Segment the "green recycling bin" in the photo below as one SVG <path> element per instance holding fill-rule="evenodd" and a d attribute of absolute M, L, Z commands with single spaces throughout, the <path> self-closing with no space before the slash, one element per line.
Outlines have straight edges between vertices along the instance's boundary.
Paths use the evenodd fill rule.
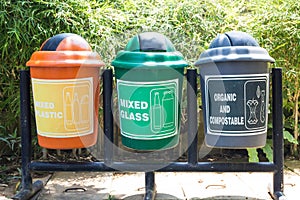
<path fill-rule="evenodd" d="M 182 87 L 184 68 L 188 66 L 187 62 L 183 58 L 182 54 L 176 51 L 170 40 L 163 35 L 155 32 L 146 32 L 137 35 L 131 38 L 124 50 L 118 52 L 117 56 L 112 62 L 112 66 L 114 66 L 117 83 L 118 107 L 122 144 L 126 147 L 137 150 L 161 150 L 171 148 L 178 144 L 180 123 L 180 107 L 182 92 Z"/>
<path fill-rule="evenodd" d="M 224 34 L 220 34 L 213 40 L 208 49 L 201 54 L 198 61 L 194 64 L 200 68 L 200 74 L 205 130 L 205 141 L 208 146 L 223 148 L 246 148 L 261 147 L 265 145 L 266 141 L 268 114 L 269 84 L 269 73 L 268 64 L 274 62 L 274 60 L 265 49 L 261 48 L 254 38 L 245 32 L 236 31 L 232 31 Z"/>

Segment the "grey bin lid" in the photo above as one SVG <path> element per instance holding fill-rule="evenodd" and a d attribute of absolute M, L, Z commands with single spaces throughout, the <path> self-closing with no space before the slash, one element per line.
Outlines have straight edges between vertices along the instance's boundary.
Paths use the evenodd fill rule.
<path fill-rule="evenodd" d="M 204 51 L 200 56 L 198 60 L 195 62 L 195 66 L 207 63 L 218 62 L 241 61 L 251 61 L 272 62 L 276 62 L 268 53 L 264 48 L 259 47 L 259 45 L 253 37 L 248 34 L 244 32 L 238 31 L 232 31 L 223 34 L 219 34 L 211 43 L 208 50 Z"/>

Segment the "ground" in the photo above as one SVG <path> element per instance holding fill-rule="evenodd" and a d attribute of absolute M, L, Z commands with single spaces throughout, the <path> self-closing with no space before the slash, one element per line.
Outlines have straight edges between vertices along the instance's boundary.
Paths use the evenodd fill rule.
<path fill-rule="evenodd" d="M 5 164 L 6 168 L 0 171 L 1 176 L 0 187 L 0 200 L 12 197 L 20 188 L 20 160 L 13 160 Z M 202 158 L 202 161 L 226 161 L 230 162 L 235 161 L 247 161 L 247 152 L 244 150 L 218 150 L 213 151 L 208 155 Z M 72 151 L 60 151 L 62 152 L 53 151 L 47 152 L 47 159 L 41 158 L 39 160 L 61 161 L 74 160 L 95 161 L 96 159 L 87 152 L 88 151 L 83 150 L 80 155 L 76 157 L 77 153 L 76 155 L 72 154 Z M 43 179 L 46 182 L 51 179 L 52 173 L 46 172 L 42 173 L 33 172 L 33 178 Z M 293 169 L 300 166 L 299 162 L 287 160 L 288 165 L 284 170 L 293 172 Z M 186 156 L 182 156 L 180 159 L 184 160 Z M 265 160 L 265 158 L 261 156 L 261 160 Z M 297 175 L 300 176 L 300 174 Z"/>

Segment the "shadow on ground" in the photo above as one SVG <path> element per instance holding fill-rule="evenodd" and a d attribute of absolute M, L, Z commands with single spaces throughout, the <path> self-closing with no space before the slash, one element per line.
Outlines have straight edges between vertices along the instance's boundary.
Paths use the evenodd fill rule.
<path fill-rule="evenodd" d="M 188 200 L 263 200 L 265 199 L 260 199 L 251 197 L 241 196 L 211 196 L 213 197 L 209 197 L 203 198 L 195 197 Z M 156 199 L 173 200 L 180 200 L 182 199 L 168 194 L 164 194 L 160 193 L 156 195 Z M 144 199 L 144 195 L 142 194 L 138 194 L 136 195 L 128 196 L 124 198 L 121 199 L 123 200 L 142 200 Z M 116 200 L 122 200 L 117 198 Z"/>
<path fill-rule="evenodd" d="M 263 200 L 265 199 L 260 199 L 251 197 L 241 196 L 211 196 L 213 197 L 201 198 L 197 197 L 189 199 L 192 200 Z"/>
<path fill-rule="evenodd" d="M 155 199 L 173 200 L 179 200 L 181 199 L 177 197 L 169 194 L 159 193 L 157 195 L 156 193 Z M 144 198 L 144 194 L 136 194 L 138 195 L 134 195 L 128 196 L 122 199 L 123 200 L 143 200 Z"/>

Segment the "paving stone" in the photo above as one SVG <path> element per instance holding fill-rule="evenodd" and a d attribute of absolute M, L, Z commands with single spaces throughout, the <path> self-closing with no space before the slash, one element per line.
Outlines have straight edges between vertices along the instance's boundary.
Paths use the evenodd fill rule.
<path fill-rule="evenodd" d="M 271 198 L 268 193 L 272 188 L 272 181 L 273 177 L 272 173 L 210 173 L 204 172 L 200 173 L 192 172 L 188 173 L 184 172 L 160 173 L 156 172 L 155 176 L 156 190 L 157 188 L 156 200 L 197 200 L 220 199 L 224 200 L 228 199 L 235 200 L 241 199 L 254 200 L 270 200 Z M 70 199 L 75 200 L 79 199 L 100 200 L 143 200 L 145 191 L 145 173 L 141 172 L 137 173 L 109 172 L 56 172 L 49 182 L 46 185 L 38 199 L 41 200 L 59 200 Z M 300 191 L 300 176 L 295 171 L 285 170 L 285 194 L 288 200 L 299 200 L 298 192 Z"/>
<path fill-rule="evenodd" d="M 114 173 L 112 178 L 112 182 L 109 193 L 112 199 L 136 199 L 143 198 L 145 186 L 145 179 L 144 181 L 145 176 L 144 173 L 140 172 L 142 173 Z"/>
<path fill-rule="evenodd" d="M 299 174 L 294 172 L 288 171 L 285 172 L 284 181 L 284 193 L 286 196 L 288 200 L 297 200 L 299 199 L 300 183 L 300 178 Z"/>
<path fill-rule="evenodd" d="M 183 189 L 180 184 L 180 178 L 182 177 L 177 177 L 177 173 L 175 172 L 171 172 L 173 173 L 155 173 L 155 180 L 157 192 L 156 199 L 159 200 L 167 200 L 182 199 L 186 199 Z"/>
<path fill-rule="evenodd" d="M 56 172 L 49 182 L 47 184 L 40 195 L 38 199 L 40 200 L 65 199 L 75 199 L 73 200 L 82 199 L 104 199 L 108 198 L 109 194 L 109 190 L 112 178 L 112 173 L 108 173 L 76 172 Z"/>
<path fill-rule="evenodd" d="M 240 178 L 237 174 L 233 173 L 188 173 L 185 175 L 181 174 L 178 176 L 182 176 L 180 184 L 182 186 L 187 199 L 209 199 L 214 197 L 223 199 L 227 196 L 229 199 L 234 198 L 241 198 L 248 199 L 252 197 L 259 198 L 259 196 L 256 196 L 249 191 L 249 187 L 242 182 L 241 182 Z M 266 192 L 267 195 L 267 189 Z"/>

